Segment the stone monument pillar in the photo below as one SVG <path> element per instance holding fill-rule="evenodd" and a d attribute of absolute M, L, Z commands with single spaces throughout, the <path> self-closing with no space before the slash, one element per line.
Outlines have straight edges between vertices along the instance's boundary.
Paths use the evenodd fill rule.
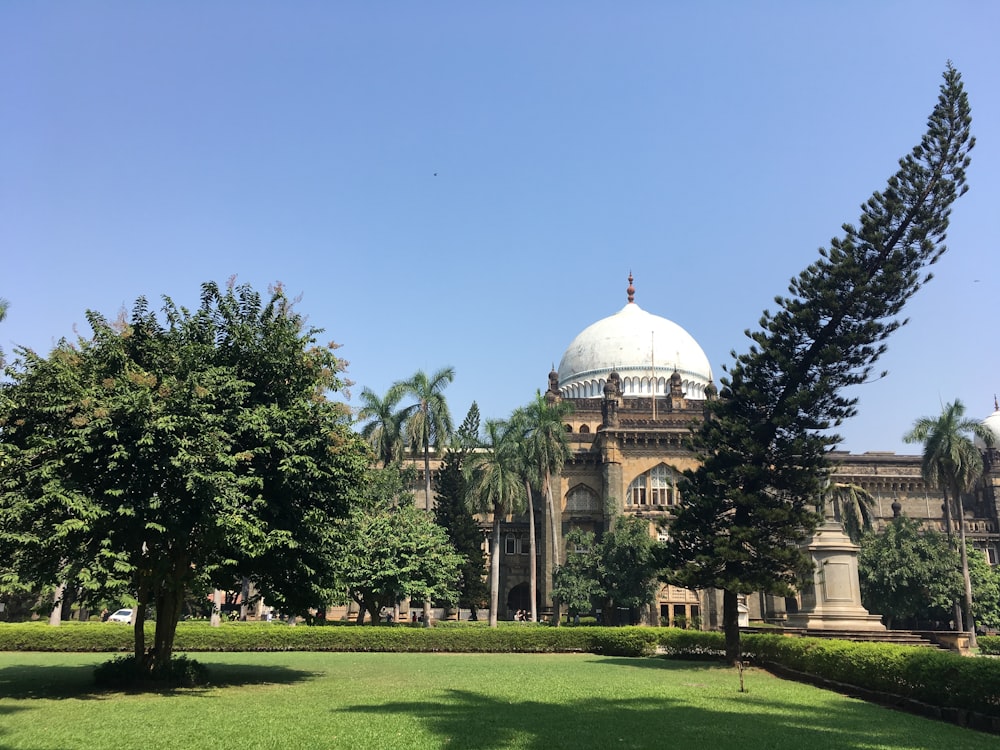
<path fill-rule="evenodd" d="M 870 615 L 861 602 L 857 557 L 859 547 L 850 540 L 839 523 L 828 520 L 818 528 L 808 544 L 808 550 L 815 565 L 812 584 L 805 587 L 802 592 L 802 602 L 799 612 L 789 614 L 786 623 L 788 627 L 822 630 L 855 631 L 886 631 L 879 615 Z"/>

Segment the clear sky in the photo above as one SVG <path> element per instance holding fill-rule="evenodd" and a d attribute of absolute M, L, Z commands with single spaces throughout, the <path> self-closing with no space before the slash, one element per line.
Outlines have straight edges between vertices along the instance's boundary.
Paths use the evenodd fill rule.
<path fill-rule="evenodd" d="M 906 308 L 911 322 L 890 339 L 886 378 L 858 389 L 860 414 L 841 429 L 846 450 L 915 452 L 900 439 L 917 417 L 938 414 L 944 402 L 961 399 L 975 418 L 990 415 L 1000 380 L 997 316 L 1000 210 L 1000 4 L 991 1 L 685 2 L 274 2 L 12 2 L 0 5 L 0 295 L 12 303 L 0 339 L 9 358 L 16 344 L 46 350 L 61 337 L 86 332 L 85 309 L 114 315 L 141 295 L 195 305 L 200 282 L 236 277 L 262 290 L 277 280 L 302 299 L 298 308 L 342 345 L 356 397 L 363 385 L 383 393 L 394 380 L 452 365 L 458 375 L 446 392 L 457 424 L 475 399 L 486 417 L 503 417 L 545 387 L 547 372 L 582 328 L 622 308 L 630 269 L 642 308 L 677 322 L 698 339 L 719 378 L 732 350 L 746 350 L 744 332 L 830 240 L 919 140 L 949 58 L 964 76 L 977 137 L 967 195 L 955 205 L 946 253 L 933 280 Z"/>

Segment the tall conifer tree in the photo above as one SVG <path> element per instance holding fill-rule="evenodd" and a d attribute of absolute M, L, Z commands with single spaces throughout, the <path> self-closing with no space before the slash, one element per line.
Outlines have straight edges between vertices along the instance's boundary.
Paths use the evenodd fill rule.
<path fill-rule="evenodd" d="M 692 587 L 723 589 L 727 658 L 739 660 L 738 595 L 758 591 L 786 594 L 810 573 L 811 560 L 799 546 L 814 530 L 819 518 L 811 509 L 829 470 L 827 454 L 840 440 L 831 430 L 855 413 L 856 398 L 843 395 L 845 388 L 867 381 L 878 358 L 885 352 L 887 337 L 906 321 L 897 318 L 907 300 L 931 277 L 926 268 L 942 256 L 952 202 L 966 190 L 965 174 L 972 145 L 970 108 L 958 72 L 949 64 L 925 134 L 884 188 L 863 204 L 860 226 L 843 225 L 844 233 L 789 285 L 789 296 L 776 297 L 777 313 L 763 312 L 758 329 L 746 333 L 753 343 L 730 367 L 718 401 L 708 404 L 709 416 L 693 439 L 703 464 L 687 474 L 685 500 L 671 526 L 668 560 L 675 582 Z"/>
<path fill-rule="evenodd" d="M 483 533 L 466 504 L 467 483 L 462 471 L 462 466 L 468 451 L 474 446 L 478 437 L 480 418 L 478 406 L 474 401 L 465 419 L 454 435 L 452 444 L 444 456 L 441 468 L 435 478 L 434 490 L 436 500 L 434 510 L 436 522 L 445 528 L 455 549 L 465 560 L 461 568 L 461 587 L 459 595 L 459 608 L 470 608 L 472 619 L 478 619 L 477 610 L 484 602 L 489 592 L 485 579 L 485 557 L 483 549 Z"/>

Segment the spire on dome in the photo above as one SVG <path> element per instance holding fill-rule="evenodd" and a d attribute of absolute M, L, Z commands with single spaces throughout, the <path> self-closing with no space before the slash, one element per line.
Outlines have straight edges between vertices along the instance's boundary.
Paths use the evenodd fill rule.
<path fill-rule="evenodd" d="M 996 393 L 994 397 L 995 411 L 1000 411 L 1000 404 L 998 404 L 997 396 Z"/>
<path fill-rule="evenodd" d="M 630 304 L 634 302 L 635 289 L 633 285 L 633 278 L 631 270 L 628 277 L 629 285 L 627 289 L 627 299 Z"/>

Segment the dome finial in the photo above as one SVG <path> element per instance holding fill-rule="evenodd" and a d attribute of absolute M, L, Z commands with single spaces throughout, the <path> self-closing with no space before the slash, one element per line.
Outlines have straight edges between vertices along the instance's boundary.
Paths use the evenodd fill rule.
<path fill-rule="evenodd" d="M 995 411 L 1000 411 L 1000 404 L 998 404 L 997 396 L 995 393 L 994 399 Z"/>
<path fill-rule="evenodd" d="M 635 289 L 633 285 L 633 278 L 631 270 L 630 270 L 628 278 L 629 284 L 627 291 L 627 297 L 628 303 L 634 303 Z"/>

